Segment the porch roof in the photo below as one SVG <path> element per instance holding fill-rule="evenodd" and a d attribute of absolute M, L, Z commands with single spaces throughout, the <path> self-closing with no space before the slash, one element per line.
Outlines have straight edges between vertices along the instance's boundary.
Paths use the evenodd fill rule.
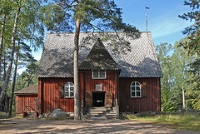
<path fill-rule="evenodd" d="M 17 95 L 29 95 L 29 94 L 33 95 L 37 95 L 38 93 L 38 85 L 31 85 L 31 86 L 24 88 L 15 92 L 13 92 Z"/>

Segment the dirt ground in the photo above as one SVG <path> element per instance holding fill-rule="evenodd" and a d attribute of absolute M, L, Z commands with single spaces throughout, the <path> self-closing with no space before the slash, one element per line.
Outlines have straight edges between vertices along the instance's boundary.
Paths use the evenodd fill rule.
<path fill-rule="evenodd" d="M 55 120 L 33 119 L 28 119 L 24 118 L 22 119 L 18 119 L 0 120 L 0 134 L 14 134 L 12 133 L 19 134 L 46 133 L 55 134 L 64 133 L 85 134 L 100 134 L 98 133 L 104 134 L 102 133 L 125 134 L 199 134 L 200 132 L 200 131 L 196 131 L 180 130 L 172 129 L 166 126 L 155 124 L 136 121 L 124 120 L 90 120 L 84 121 L 64 120 Z"/>

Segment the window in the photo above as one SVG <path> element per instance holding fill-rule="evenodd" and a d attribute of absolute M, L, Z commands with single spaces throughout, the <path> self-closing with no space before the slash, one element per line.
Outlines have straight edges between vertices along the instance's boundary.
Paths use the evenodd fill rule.
<path fill-rule="evenodd" d="M 102 91 L 102 84 L 96 84 L 96 88 L 95 91 Z"/>
<path fill-rule="evenodd" d="M 67 98 L 74 97 L 74 86 L 72 82 L 67 82 L 64 87 L 64 98 Z"/>
<path fill-rule="evenodd" d="M 132 82 L 130 86 L 130 95 L 132 98 L 137 97 L 141 97 L 141 87 L 140 83 L 135 81 L 136 82 Z"/>
<path fill-rule="evenodd" d="M 104 70 L 100 70 L 96 71 L 98 70 L 93 70 L 92 73 L 92 78 L 95 79 L 106 79 L 106 71 Z"/>

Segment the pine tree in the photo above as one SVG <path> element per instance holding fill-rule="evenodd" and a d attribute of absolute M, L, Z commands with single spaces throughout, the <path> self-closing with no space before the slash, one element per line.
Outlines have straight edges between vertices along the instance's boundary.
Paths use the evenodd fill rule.
<path fill-rule="evenodd" d="M 194 76 L 193 80 L 189 81 L 192 83 L 198 83 L 195 85 L 197 86 L 193 88 L 196 89 L 200 90 L 200 9 L 199 11 L 200 4 L 199 0 L 185 0 L 184 3 L 184 5 L 189 6 L 191 9 L 191 11 L 187 13 L 182 14 L 184 15 L 179 15 L 179 17 L 185 20 L 188 20 L 192 22 L 193 24 L 185 29 L 183 32 L 187 37 L 186 36 L 187 40 L 185 42 L 181 43 L 180 42 L 180 46 L 182 46 L 189 52 L 187 53 L 191 55 L 195 58 L 194 59 L 193 63 L 190 64 L 190 69 L 189 71 L 194 74 Z"/>
<path fill-rule="evenodd" d="M 13 64 L 15 60 L 16 62 L 16 53 L 23 50 L 23 47 L 21 43 L 19 45 L 19 50 L 16 50 L 16 43 L 18 39 L 22 42 L 29 42 L 29 46 L 30 46 L 36 49 L 41 46 L 43 45 L 44 27 L 43 23 L 41 21 L 41 17 L 38 11 L 41 6 L 42 1 L 38 0 L 14 0 L 16 1 L 10 0 L 1 0 L 0 7 L 1 5 L 0 12 L 0 20 L 1 24 L 0 35 L 0 49 L 1 47 L 0 56 L 0 75 L 3 77 L 0 77 L 1 81 L 0 86 L 2 89 L 2 91 L 0 95 L 0 104 L 2 103 L 7 92 L 9 87 L 9 84 L 11 81 L 12 74 L 14 74 L 13 69 Z"/>

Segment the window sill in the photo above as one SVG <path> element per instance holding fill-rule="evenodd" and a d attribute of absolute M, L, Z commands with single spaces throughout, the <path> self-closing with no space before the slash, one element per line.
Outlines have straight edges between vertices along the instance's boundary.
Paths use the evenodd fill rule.
<path fill-rule="evenodd" d="M 136 96 L 138 97 L 131 97 L 132 99 L 137 98 L 143 98 L 140 96 Z"/>
<path fill-rule="evenodd" d="M 129 97 L 132 99 L 142 98 L 146 98 L 148 96 L 142 96 L 138 97 Z"/>
<path fill-rule="evenodd" d="M 69 98 L 73 99 L 75 97 L 65 97 L 62 99 L 71 99 Z"/>
<path fill-rule="evenodd" d="M 91 78 L 94 79 L 107 79 L 105 78 Z"/>

